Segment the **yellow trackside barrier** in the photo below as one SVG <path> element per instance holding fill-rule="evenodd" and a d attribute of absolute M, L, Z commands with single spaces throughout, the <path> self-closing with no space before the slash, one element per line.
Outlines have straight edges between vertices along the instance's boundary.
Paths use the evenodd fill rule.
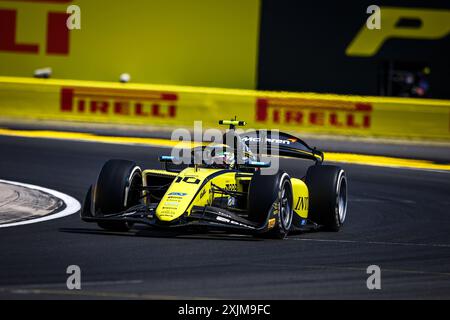
<path fill-rule="evenodd" d="M 0 117 L 14 119 L 35 119 L 120 124 L 159 125 L 174 127 L 192 127 L 194 121 L 202 120 L 204 127 L 217 127 L 219 119 L 231 119 L 237 116 L 239 120 L 247 121 L 247 128 L 275 128 L 283 130 L 309 133 L 385 137 L 394 137 L 450 140 L 450 101 L 445 100 L 344 96 L 325 94 L 265 92 L 261 91 L 192 87 L 134 84 L 44 79 L 0 77 Z"/>
<path fill-rule="evenodd" d="M 255 88 L 257 65 L 259 30 L 260 0 L 198 0 L 194 1 L 178 0 L 135 0 L 131 1 L 91 0 L 0 0 L 0 74 L 4 76 L 30 76 L 36 68 L 51 67 L 59 78 L 104 81 L 118 81 L 121 73 L 130 73 L 132 81 L 143 83 L 187 84 L 201 86 L 214 86 L 238 88 Z M 80 29 L 69 30 L 66 25 L 69 16 L 66 12 L 69 6 L 78 6 Z"/>

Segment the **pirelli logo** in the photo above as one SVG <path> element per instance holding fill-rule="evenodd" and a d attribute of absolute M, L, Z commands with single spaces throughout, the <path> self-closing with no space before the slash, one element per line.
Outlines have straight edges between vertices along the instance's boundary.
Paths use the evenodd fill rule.
<path fill-rule="evenodd" d="M 61 89 L 61 93 L 60 108 L 61 112 L 94 115 L 115 115 L 141 117 L 175 118 L 177 109 L 176 103 L 178 99 L 177 94 L 172 93 L 123 89 L 119 89 L 72 87 L 66 87 Z"/>
<path fill-rule="evenodd" d="M 344 101 L 334 101 L 290 98 L 258 98 L 256 104 L 256 122 L 298 126 L 319 127 L 332 127 L 346 129 L 368 129 L 371 125 L 371 116 L 372 108 L 371 104 L 365 103 L 356 103 Z"/>
<path fill-rule="evenodd" d="M 65 12 L 67 8 L 59 7 L 58 11 L 51 9 L 45 10 L 46 6 L 42 7 L 43 3 L 60 4 L 69 4 L 73 0 L 9 0 L 10 3 L 4 4 L 0 7 L 0 51 L 12 53 L 29 54 L 38 55 L 43 52 L 46 55 L 60 55 L 65 56 L 69 55 L 70 39 L 70 31 L 65 24 L 70 15 Z M 45 33 L 44 39 L 38 39 L 41 37 L 37 37 L 30 43 L 25 43 L 17 41 L 17 34 L 20 28 L 24 28 L 21 33 L 27 35 L 27 31 L 32 27 L 42 28 Z M 28 10 L 28 14 L 33 13 L 33 21 L 39 22 L 32 25 L 27 23 L 30 16 L 26 15 Z M 19 3 L 30 3 L 29 7 L 23 6 L 20 9 L 16 8 Z M 12 8 L 3 8 L 10 6 Z"/>

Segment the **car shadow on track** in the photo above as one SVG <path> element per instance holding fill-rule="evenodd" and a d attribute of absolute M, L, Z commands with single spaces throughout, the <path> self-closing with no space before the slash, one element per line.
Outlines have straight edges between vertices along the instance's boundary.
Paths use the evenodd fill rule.
<path fill-rule="evenodd" d="M 259 238 L 246 235 L 239 235 L 220 232 L 202 232 L 202 233 L 191 231 L 183 231 L 148 229 L 133 229 L 128 232 L 117 232 L 91 228 L 58 228 L 59 232 L 80 234 L 101 235 L 115 236 L 134 237 L 163 238 L 187 239 L 196 240 L 215 240 L 238 241 L 263 241 L 268 239 Z"/>

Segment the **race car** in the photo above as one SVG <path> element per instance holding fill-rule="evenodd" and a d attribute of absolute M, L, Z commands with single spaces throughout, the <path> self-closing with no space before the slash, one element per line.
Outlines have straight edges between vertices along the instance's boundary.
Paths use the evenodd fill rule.
<path fill-rule="evenodd" d="M 314 229 L 338 231 L 345 222 L 347 207 L 347 179 L 343 168 L 323 164 L 324 154 L 293 135 L 271 130 L 256 130 L 249 132 L 237 133 L 236 127 L 245 125 L 245 121 L 231 120 L 221 120 L 218 124 L 229 125 L 222 144 L 207 144 L 191 148 L 189 156 L 196 160 L 200 154 L 201 161 L 179 164 L 173 155 L 160 156 L 159 160 L 164 164 L 164 169 L 142 169 L 130 160 L 110 160 L 105 163 L 96 181 L 88 190 L 80 214 L 83 221 L 97 223 L 101 228 L 111 231 L 127 231 L 136 224 L 143 224 L 154 228 L 171 229 L 183 228 L 196 229 L 206 232 L 213 230 L 219 230 L 231 233 L 283 239 L 291 232 Z M 303 177 L 292 177 L 280 169 L 270 174 L 263 173 L 271 166 L 271 161 L 261 161 L 261 148 L 270 158 L 274 152 L 278 156 L 310 160 L 314 162 Z"/>

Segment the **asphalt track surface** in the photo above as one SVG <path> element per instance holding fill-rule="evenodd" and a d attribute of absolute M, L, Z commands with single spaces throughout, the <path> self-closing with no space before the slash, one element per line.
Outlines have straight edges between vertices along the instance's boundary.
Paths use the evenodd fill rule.
<path fill-rule="evenodd" d="M 347 173 L 349 184 L 349 205 L 346 226 L 338 233 L 315 232 L 290 236 L 285 240 L 262 240 L 244 236 L 213 234 L 177 234 L 153 231 L 143 228 L 127 233 L 112 233 L 100 230 L 95 224 L 82 223 L 76 214 L 64 218 L 28 225 L 0 229 L 0 298 L 5 299 L 135 299 L 194 299 L 198 298 L 257 299 L 410 299 L 450 298 L 450 173 L 341 164 Z M 0 137 L 0 178 L 33 184 L 61 191 L 82 201 L 86 189 L 95 179 L 104 161 L 113 158 L 133 159 L 142 166 L 160 168 L 156 156 L 170 152 L 166 148 L 10 137 Z M 69 265 L 78 265 L 81 269 L 82 290 L 69 291 L 66 287 L 66 270 Z M 381 290 L 368 290 L 366 285 L 367 275 L 366 270 L 369 265 L 378 265 L 381 269 Z M 292 175 L 302 176 L 307 165 L 301 161 L 282 159 L 282 167 Z"/>

